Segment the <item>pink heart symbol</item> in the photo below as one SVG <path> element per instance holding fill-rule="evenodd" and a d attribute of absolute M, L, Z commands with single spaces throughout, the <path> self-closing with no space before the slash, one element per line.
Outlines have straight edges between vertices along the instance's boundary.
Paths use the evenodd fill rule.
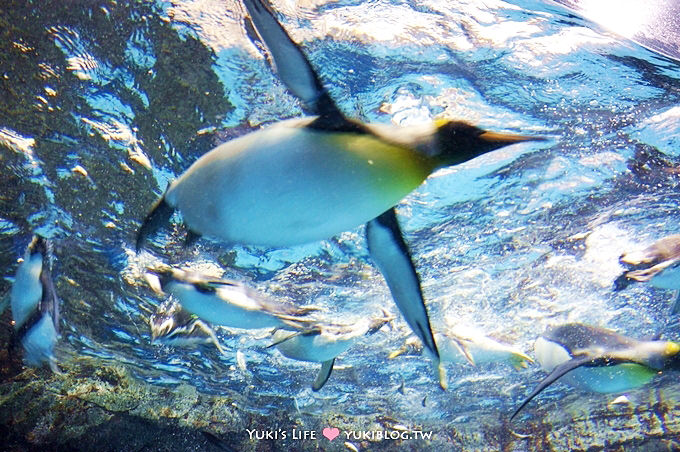
<path fill-rule="evenodd" d="M 338 436 L 339 436 L 340 432 L 338 428 L 331 428 L 327 427 L 322 430 L 322 435 L 326 437 L 327 439 L 331 441 L 334 439 Z"/>

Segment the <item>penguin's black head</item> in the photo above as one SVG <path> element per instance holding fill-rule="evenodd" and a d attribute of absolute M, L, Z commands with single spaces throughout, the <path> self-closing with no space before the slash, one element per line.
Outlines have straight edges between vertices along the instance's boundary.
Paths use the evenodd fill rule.
<path fill-rule="evenodd" d="M 442 120 L 437 122 L 436 144 L 439 151 L 438 158 L 441 162 L 442 167 L 463 163 L 478 156 L 509 145 L 526 141 L 539 140 L 544 140 L 545 138 L 490 132 L 461 121 Z"/>
<path fill-rule="evenodd" d="M 663 369 L 670 370 L 680 370 L 680 342 L 668 341 L 666 344 L 665 349 L 663 354 L 664 356 Z"/>
<path fill-rule="evenodd" d="M 49 242 L 45 238 L 41 236 L 36 234 L 33 237 L 31 242 L 28 247 L 31 255 L 39 253 L 44 256 L 50 254 L 51 250 L 51 246 Z"/>

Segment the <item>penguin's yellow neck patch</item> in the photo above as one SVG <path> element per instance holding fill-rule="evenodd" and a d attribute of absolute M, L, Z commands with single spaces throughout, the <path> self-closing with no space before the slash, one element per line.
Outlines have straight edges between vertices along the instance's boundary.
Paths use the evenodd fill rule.
<path fill-rule="evenodd" d="M 679 353 L 680 351 L 680 343 L 671 341 L 667 341 L 665 349 L 664 352 L 664 356 L 667 357 L 673 356 Z"/>
<path fill-rule="evenodd" d="M 363 164 L 372 167 L 377 172 L 391 173 L 409 179 L 413 178 L 419 181 L 415 185 L 419 185 L 435 168 L 434 162 L 414 149 L 387 142 L 371 134 L 341 133 L 327 134 L 326 139 L 332 147 L 352 155 L 357 164 Z"/>
<path fill-rule="evenodd" d="M 434 120 L 435 128 L 438 129 L 446 125 L 451 122 L 449 119 L 442 118 L 438 118 Z"/>

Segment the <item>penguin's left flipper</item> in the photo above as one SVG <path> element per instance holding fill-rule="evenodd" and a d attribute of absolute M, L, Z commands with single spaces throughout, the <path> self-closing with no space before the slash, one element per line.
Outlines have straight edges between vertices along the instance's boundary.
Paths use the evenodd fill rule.
<path fill-rule="evenodd" d="M 585 356 L 574 358 L 561 364 L 554 368 L 550 374 L 542 380 L 534 390 L 514 412 L 510 418 L 511 421 L 532 399 L 549 386 L 563 376 L 569 372 L 580 367 L 587 366 L 592 366 L 596 367 L 610 365 L 626 362 L 628 361 L 624 359 L 615 359 L 606 355 L 599 356 Z"/>
<path fill-rule="evenodd" d="M 335 358 L 324 362 L 323 362 L 320 370 L 312 386 L 312 390 L 316 392 L 322 388 L 325 384 L 329 378 L 332 372 L 334 364 Z"/>
<path fill-rule="evenodd" d="M 432 331 L 426 307 L 423 299 L 420 280 L 416 272 L 408 249 L 401 232 L 393 207 L 376 218 L 368 222 L 366 226 L 366 234 L 369 252 L 386 281 L 396 305 L 413 331 L 423 343 L 438 365 L 440 359 L 439 354 Z"/>
<path fill-rule="evenodd" d="M 274 13 L 266 0 L 243 0 L 251 19 L 252 23 L 271 54 L 279 77 L 289 90 L 304 103 L 310 113 L 320 117 L 307 127 L 327 129 L 353 129 L 358 126 L 347 120 L 329 95 L 311 64 L 299 47 L 291 38 L 275 17 Z"/>

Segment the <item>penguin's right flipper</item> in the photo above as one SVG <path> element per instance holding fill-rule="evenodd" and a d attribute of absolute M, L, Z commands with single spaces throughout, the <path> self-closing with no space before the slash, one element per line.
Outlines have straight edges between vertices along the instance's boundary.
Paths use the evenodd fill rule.
<path fill-rule="evenodd" d="M 312 386 L 312 390 L 316 392 L 322 388 L 325 384 L 329 378 L 332 372 L 335 359 L 334 357 L 333 359 L 323 362 L 320 370 Z"/>
<path fill-rule="evenodd" d="M 168 223 L 175 210 L 174 208 L 165 201 L 165 194 L 154 205 L 149 213 L 144 220 L 138 232 L 136 242 L 136 251 L 139 252 L 143 247 L 147 239 L 159 229 Z"/>
<path fill-rule="evenodd" d="M 585 357 L 574 358 L 561 364 L 554 368 L 552 372 L 548 376 L 543 379 L 533 391 L 514 412 L 510 418 L 511 421 L 532 399 L 549 386 L 567 373 L 579 367 L 594 363 L 599 359 L 591 356 L 583 356 Z"/>
<path fill-rule="evenodd" d="M 404 240 L 397 220 L 395 209 L 391 208 L 376 218 L 368 222 L 366 226 L 366 234 L 369 252 L 385 279 L 395 302 L 407 323 L 418 337 L 435 360 L 435 364 L 439 365 L 440 357 L 433 335 L 426 307 L 423 299 L 420 281 L 413 265 L 410 253 Z"/>
<path fill-rule="evenodd" d="M 255 28 L 269 50 L 275 63 L 277 73 L 287 88 L 305 104 L 312 114 L 317 114 L 330 124 L 347 123 L 343 115 L 322 84 L 318 75 L 307 58 L 296 43 L 291 38 L 275 17 L 274 13 L 266 0 L 243 0 Z"/>

